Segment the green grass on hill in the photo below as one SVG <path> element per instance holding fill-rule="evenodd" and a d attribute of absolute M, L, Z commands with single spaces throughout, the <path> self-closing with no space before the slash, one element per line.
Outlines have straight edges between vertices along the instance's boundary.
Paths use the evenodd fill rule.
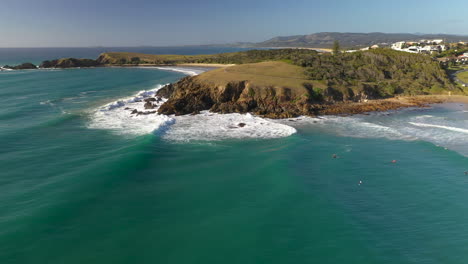
<path fill-rule="evenodd" d="M 462 81 L 466 83 L 468 83 L 468 72 L 462 72 L 458 74 L 457 73 L 457 77 Z"/>
<path fill-rule="evenodd" d="M 302 67 L 278 61 L 272 61 L 268 62 L 264 62 L 251 64 L 245 64 L 213 70 L 202 74 L 196 77 L 200 81 L 212 83 L 218 86 L 223 86 L 230 82 L 248 81 L 252 87 L 267 87 L 278 88 L 282 87 L 291 89 L 293 93 L 299 95 L 304 93 L 304 85 L 307 84 L 315 88 L 325 89 L 326 87 L 323 82 L 310 80 L 307 77 L 303 68 Z"/>

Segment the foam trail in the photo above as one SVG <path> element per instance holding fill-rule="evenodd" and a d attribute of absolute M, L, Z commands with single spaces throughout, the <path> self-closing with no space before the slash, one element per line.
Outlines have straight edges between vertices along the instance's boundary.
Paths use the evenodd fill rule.
<path fill-rule="evenodd" d="M 465 129 L 454 127 L 440 125 L 428 124 L 422 123 L 408 122 L 409 124 L 420 127 L 428 127 L 444 129 L 452 131 L 457 132 L 468 134 L 468 129 Z"/>
<path fill-rule="evenodd" d="M 92 111 L 90 115 L 90 121 L 87 126 L 89 129 L 103 129 L 110 130 L 117 134 L 138 136 L 140 135 L 149 134 L 161 128 L 169 126 L 175 122 L 175 119 L 171 117 L 154 113 L 144 115 L 130 114 L 134 110 L 141 112 L 154 112 L 167 100 L 163 99 L 157 103 L 156 108 L 149 110 L 145 109 L 144 105 L 145 103 L 144 99 L 154 97 L 159 89 L 163 87 L 162 85 L 158 85 L 155 89 L 145 91 L 141 91 L 134 96 L 121 99 L 103 106 Z"/>
<path fill-rule="evenodd" d="M 254 116 L 250 114 L 218 114 L 205 111 L 197 115 L 188 115 L 175 117 L 176 121 L 171 127 L 163 136 L 164 139 L 180 142 L 195 141 L 216 141 L 228 139 L 266 139 L 287 137 L 297 132 L 296 129 L 290 126 L 278 123 L 274 121 Z"/>
<path fill-rule="evenodd" d="M 205 72 L 205 70 L 192 68 L 173 67 L 172 67 L 154 67 L 154 68 L 167 71 L 179 72 L 185 74 L 185 75 L 194 76 L 198 75 L 204 72 Z"/>

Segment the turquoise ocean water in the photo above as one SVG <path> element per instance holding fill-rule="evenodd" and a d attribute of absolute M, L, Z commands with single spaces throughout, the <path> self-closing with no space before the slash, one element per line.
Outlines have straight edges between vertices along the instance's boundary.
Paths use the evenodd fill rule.
<path fill-rule="evenodd" d="M 261 119 L 247 115 L 214 115 L 206 112 L 199 116 L 171 117 L 151 116 L 131 117 L 124 107 L 139 107 L 135 99 L 144 96 L 161 85 L 181 79 L 185 73 L 151 68 L 98 68 L 90 69 L 22 71 L 0 72 L 0 263 L 317 263 L 466 263 L 468 259 L 468 176 L 463 173 L 468 170 L 468 106 L 459 104 L 445 104 L 426 109 L 411 109 L 385 113 L 347 117 L 301 118 L 277 121 Z M 240 121 L 248 124 L 243 128 L 235 128 Z"/>

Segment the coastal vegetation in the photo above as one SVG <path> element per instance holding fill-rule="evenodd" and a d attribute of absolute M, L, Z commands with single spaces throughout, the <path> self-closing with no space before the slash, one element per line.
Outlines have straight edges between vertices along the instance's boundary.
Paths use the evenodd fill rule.
<path fill-rule="evenodd" d="M 275 54 L 281 60 L 272 62 L 249 63 L 211 71 L 194 77 L 188 77 L 175 84 L 167 86 L 160 91 L 170 98 L 158 111 L 164 114 L 187 114 L 205 110 L 224 113 L 237 112 L 250 112 L 273 118 L 284 118 L 301 115 L 311 115 L 329 113 L 354 113 L 378 110 L 385 110 L 401 107 L 401 103 L 387 101 L 377 104 L 366 104 L 368 100 L 389 98 L 397 96 L 405 96 L 455 93 L 463 93 L 463 90 L 452 84 L 443 68 L 428 56 L 407 53 L 384 49 L 378 49 L 364 52 L 330 54 L 302 51 L 299 55 L 292 50 L 288 53 L 283 53 L 278 49 Z M 351 109 L 348 106 L 353 104 L 357 107 Z"/>
<path fill-rule="evenodd" d="M 97 61 L 92 59 L 85 59 L 65 58 L 61 58 L 63 59 L 58 59 L 50 61 L 47 60 L 41 63 L 40 67 L 43 68 L 67 68 L 86 67 L 94 67 L 102 65 Z"/>
<path fill-rule="evenodd" d="M 365 104 L 351 110 L 346 106 L 355 103 L 365 103 L 369 100 L 375 100 L 403 96 L 442 94 L 464 94 L 463 88 L 452 83 L 446 70 L 436 61 L 426 55 L 409 53 L 387 49 L 375 49 L 350 53 L 339 52 L 339 43 L 335 42 L 335 53 L 320 53 L 314 50 L 300 49 L 286 49 L 252 50 L 240 52 L 206 55 L 157 55 L 122 52 L 103 53 L 96 60 L 68 58 L 42 62 L 41 68 L 70 68 L 77 67 L 154 65 L 209 64 L 236 65 L 213 70 L 193 77 L 187 77 L 176 83 L 167 86 L 160 90 L 159 95 L 170 99 L 157 111 L 164 114 L 187 114 L 207 110 L 224 113 L 237 112 L 243 113 L 250 112 L 274 118 L 282 118 L 303 115 L 313 115 L 321 113 L 354 113 L 367 111 L 393 109 L 399 107 L 399 103 L 385 103 L 376 105 Z"/>
<path fill-rule="evenodd" d="M 270 50 L 251 50 L 240 52 L 226 53 L 206 55 L 158 55 L 123 52 L 102 53 L 97 60 L 97 62 L 103 65 L 117 65 L 138 64 L 143 65 L 147 64 L 156 65 L 173 65 L 191 63 L 225 64 L 241 64 L 268 61 L 290 60 L 295 59 L 301 56 L 312 55 L 317 55 L 317 51 L 302 49 L 272 49 Z"/>
<path fill-rule="evenodd" d="M 465 83 L 468 83 L 468 71 L 464 71 L 466 72 L 462 72 L 458 74 L 457 75 L 458 78 Z"/>

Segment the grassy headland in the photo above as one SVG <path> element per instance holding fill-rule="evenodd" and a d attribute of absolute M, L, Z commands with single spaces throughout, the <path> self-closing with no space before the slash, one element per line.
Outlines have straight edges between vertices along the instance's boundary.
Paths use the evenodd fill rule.
<path fill-rule="evenodd" d="M 210 71 L 195 77 L 186 78 L 162 91 L 166 96 L 170 95 L 169 101 L 160 109 L 160 113 L 171 114 L 187 114 L 209 109 L 216 112 L 253 112 L 260 115 L 280 118 L 301 115 L 313 115 L 323 113 L 354 113 L 378 110 L 385 110 L 408 106 L 417 106 L 421 104 L 442 101 L 434 97 L 421 97 L 404 100 L 381 100 L 395 97 L 429 95 L 464 94 L 463 90 L 451 82 L 446 72 L 438 63 L 427 56 L 382 49 L 360 52 L 334 55 L 330 54 L 320 54 L 310 51 L 290 50 L 286 53 L 281 50 L 272 51 L 263 51 L 254 60 L 268 60 L 263 62 L 248 63 L 227 68 Z M 269 52 L 271 56 L 270 60 L 266 59 Z M 242 59 L 239 63 L 246 63 Z M 231 63 L 235 61 L 227 60 Z"/>
<path fill-rule="evenodd" d="M 387 49 L 380 49 L 350 53 L 319 53 L 313 50 L 303 49 L 274 49 L 270 50 L 252 50 L 240 52 L 206 55 L 157 55 L 122 52 L 103 53 L 96 60 L 68 58 L 42 62 L 41 67 L 47 68 L 56 67 L 60 68 L 106 66 L 195 65 L 222 65 L 227 67 L 210 71 L 194 77 L 188 77 L 161 90 L 161 94 L 170 99 L 159 111 L 166 114 L 187 114 L 209 109 L 213 111 L 226 113 L 233 112 L 251 112 L 272 117 L 287 117 L 301 115 L 312 115 L 320 113 L 353 113 L 377 110 L 395 109 L 400 106 L 418 105 L 414 100 L 398 101 L 376 101 L 396 97 L 434 95 L 465 94 L 464 88 L 456 85 L 449 78 L 449 71 L 441 67 L 439 63 L 428 56 L 403 52 Z M 421 101 L 432 102 L 436 99 L 432 97 Z M 369 99 L 373 101 L 375 107 L 371 106 Z M 348 110 L 350 105 L 358 106 Z"/>

